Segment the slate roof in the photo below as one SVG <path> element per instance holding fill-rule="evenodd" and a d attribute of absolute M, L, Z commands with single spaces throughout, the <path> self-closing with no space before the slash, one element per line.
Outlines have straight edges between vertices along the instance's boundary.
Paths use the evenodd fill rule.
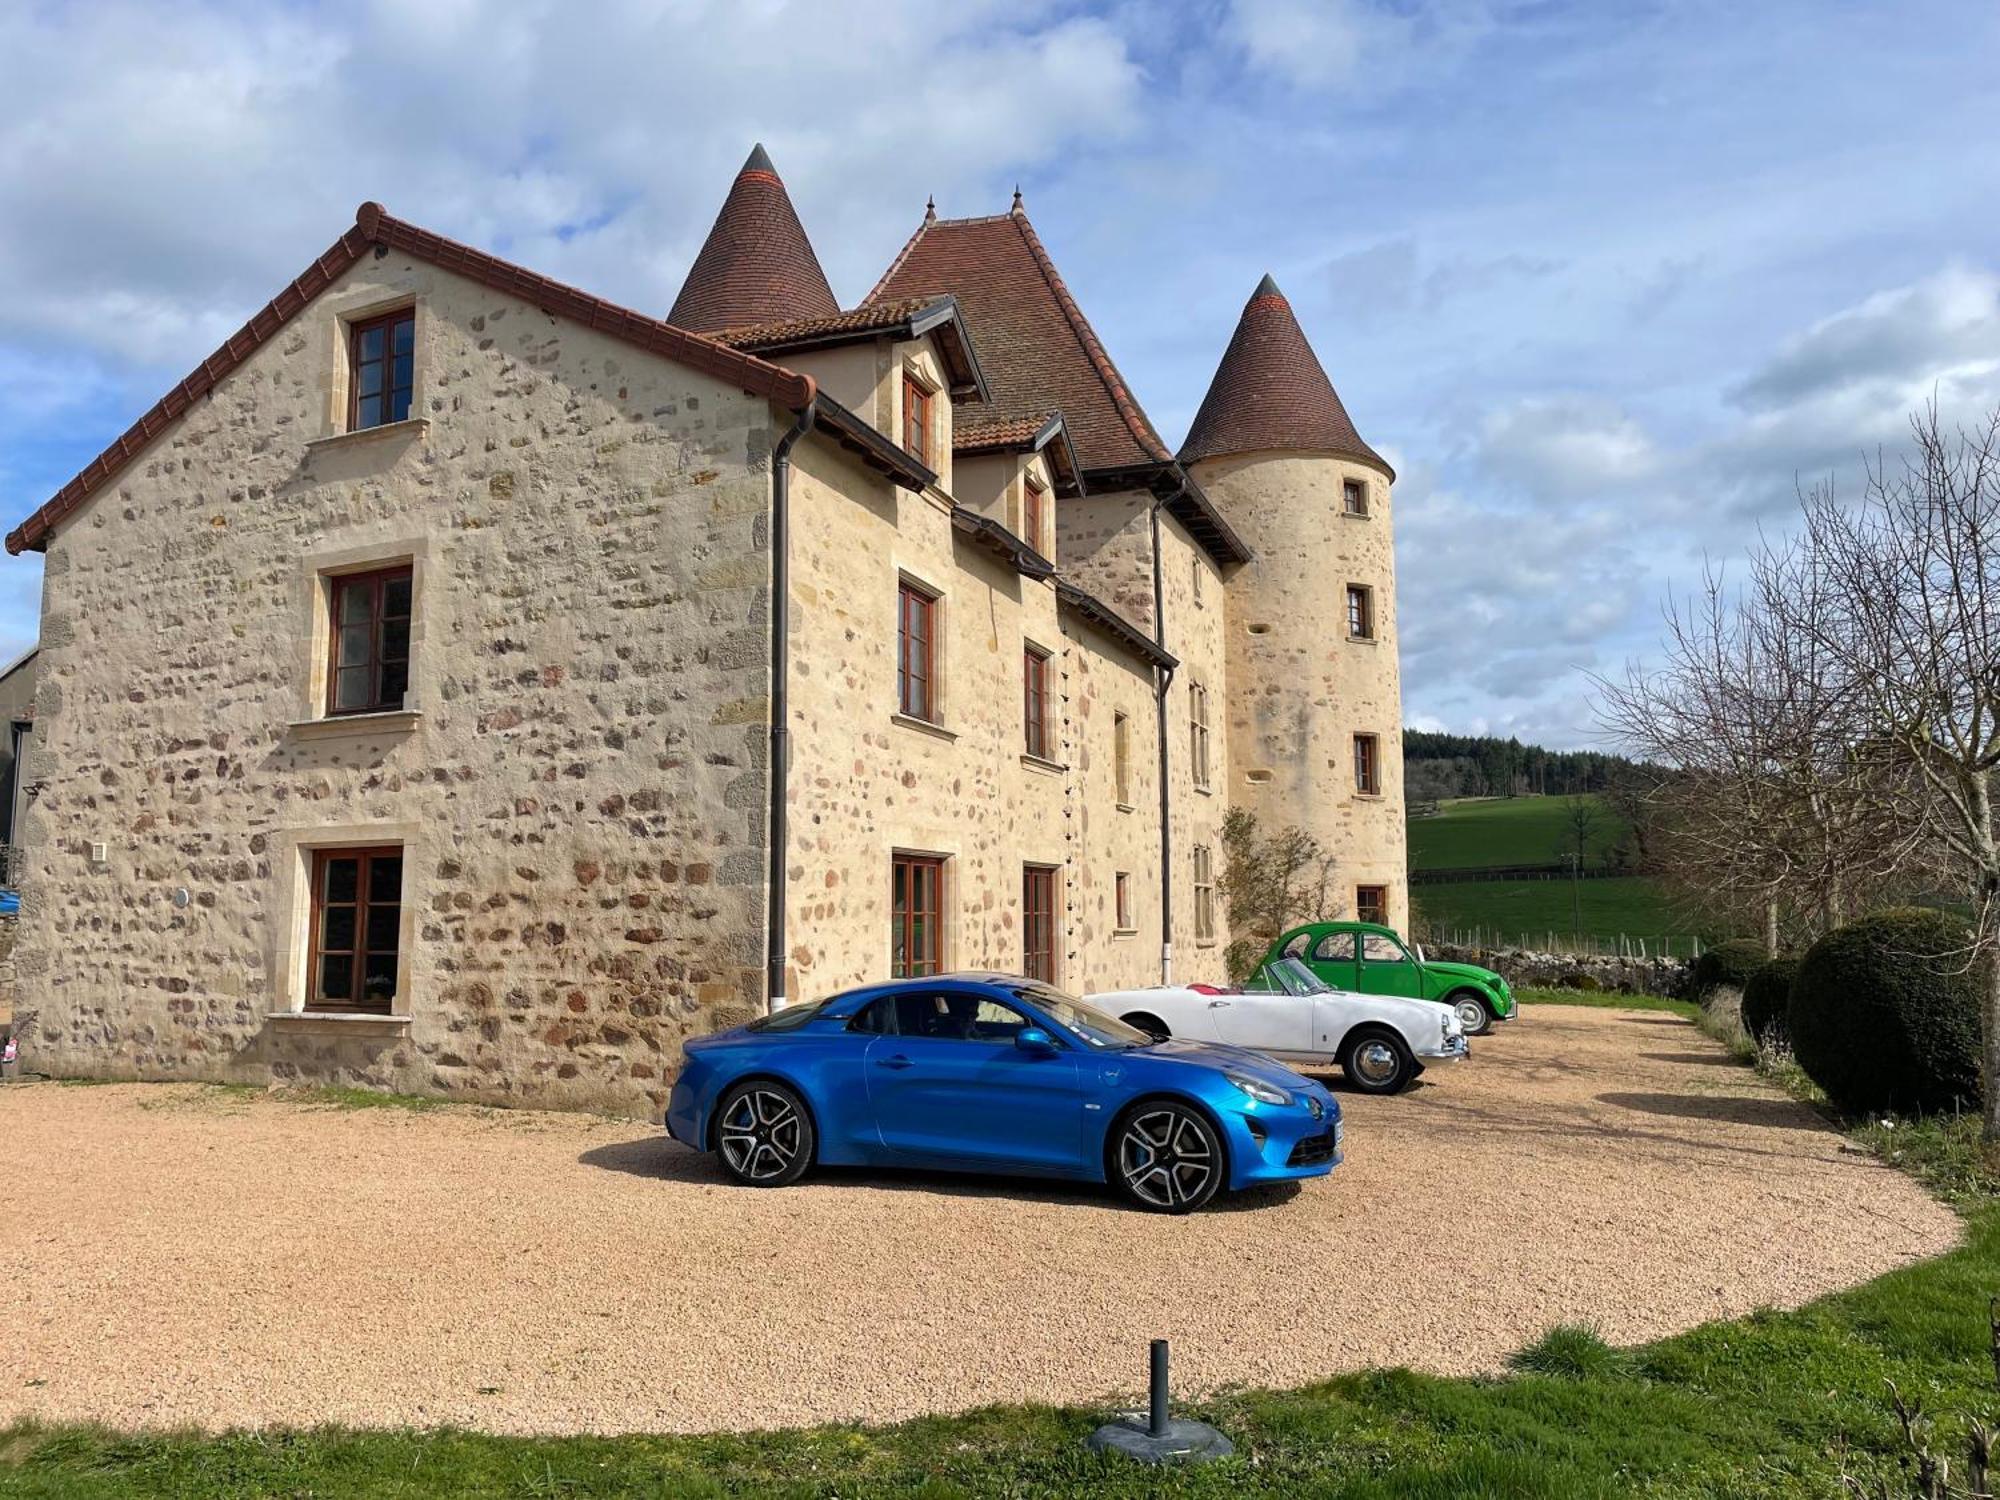
<path fill-rule="evenodd" d="M 761 143 L 754 148 L 733 183 L 721 209 L 676 298 L 666 321 L 703 333 L 755 324 L 838 316 L 838 304 L 782 182 Z"/>
<path fill-rule="evenodd" d="M 968 324 L 991 392 L 988 413 L 963 413 L 970 420 L 1045 417 L 1052 408 L 1061 410 L 1084 470 L 1126 470 L 1173 460 L 1077 304 L 1018 203 L 1009 213 L 985 218 L 938 219 L 928 215 L 867 298 L 867 304 L 922 294 L 955 294 Z"/>
<path fill-rule="evenodd" d="M 1360 436 L 1275 281 L 1267 273 L 1249 300 L 1179 454 L 1185 464 L 1204 458 L 1258 450 L 1325 450 L 1376 466 L 1393 479 L 1392 469 Z"/>

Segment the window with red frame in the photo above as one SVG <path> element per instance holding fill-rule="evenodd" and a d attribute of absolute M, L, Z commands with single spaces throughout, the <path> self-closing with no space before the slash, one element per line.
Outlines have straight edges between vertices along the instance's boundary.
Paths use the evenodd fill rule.
<path fill-rule="evenodd" d="M 1029 645 L 1023 652 L 1025 748 L 1029 755 L 1045 760 L 1050 759 L 1051 740 L 1049 720 L 1049 654 Z"/>
<path fill-rule="evenodd" d="M 898 705 L 902 714 L 928 722 L 936 722 L 936 597 L 906 581 L 899 590 Z"/>
<path fill-rule="evenodd" d="M 1024 483 L 1022 515 L 1022 539 L 1032 548 L 1039 552 L 1044 551 L 1042 537 L 1044 522 L 1045 498 L 1043 488 L 1031 481 Z"/>
<path fill-rule="evenodd" d="M 912 376 L 905 374 L 903 381 L 904 448 L 920 462 L 931 466 L 930 443 L 931 393 Z"/>
<path fill-rule="evenodd" d="M 1049 867 L 1029 865 L 1023 868 L 1023 973 L 1028 977 L 1052 984 L 1056 976 L 1055 949 L 1055 905 L 1056 869 Z"/>
<path fill-rule="evenodd" d="M 349 430 L 357 431 L 408 419 L 413 393 L 414 311 L 407 309 L 352 324 L 350 330 L 350 387 Z"/>
<path fill-rule="evenodd" d="M 402 908 L 403 850 L 399 845 L 365 849 L 322 849 L 313 854 L 312 941 L 308 973 L 308 1009 L 390 1014 L 396 994 Z"/>
<path fill-rule="evenodd" d="M 362 573 L 337 575 L 330 579 L 330 645 L 328 713 L 332 715 L 401 710 L 409 687 L 413 570 L 409 564 Z"/>
<path fill-rule="evenodd" d="M 939 857 L 897 853 L 892 857 L 892 927 L 891 978 L 920 977 L 941 973 L 943 961 L 942 914 L 944 860 Z"/>

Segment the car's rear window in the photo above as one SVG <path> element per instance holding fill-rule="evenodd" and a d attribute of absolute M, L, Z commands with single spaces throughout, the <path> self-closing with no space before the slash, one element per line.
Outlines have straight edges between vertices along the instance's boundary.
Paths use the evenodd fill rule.
<path fill-rule="evenodd" d="M 820 1002 L 810 1005 L 792 1006 L 748 1022 L 746 1029 L 756 1032 L 785 1032 L 798 1029 L 817 1017 L 828 1002 Z"/>

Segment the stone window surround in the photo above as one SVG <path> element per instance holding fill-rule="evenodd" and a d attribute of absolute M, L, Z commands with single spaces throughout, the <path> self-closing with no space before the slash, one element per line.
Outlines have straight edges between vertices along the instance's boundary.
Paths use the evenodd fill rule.
<path fill-rule="evenodd" d="M 1348 519 L 1369 520 L 1372 509 L 1371 487 L 1368 480 L 1349 477 L 1342 480 L 1342 496 L 1340 514 Z M 1359 495 L 1359 509 L 1349 508 L 1348 499 L 1351 492 Z"/>
<path fill-rule="evenodd" d="M 429 541 L 421 536 L 388 536 L 371 543 L 310 552 L 301 557 L 293 586 L 292 617 L 307 620 L 308 628 L 294 637 L 293 677 L 295 682 L 294 717 L 287 730 L 298 737 L 407 731 L 420 722 Z M 402 710 L 338 715 L 328 714 L 332 619 L 332 580 L 341 575 L 364 572 L 406 562 L 412 569 L 410 681 Z"/>
<path fill-rule="evenodd" d="M 938 922 L 938 974 L 949 974 L 957 969 L 957 923 L 958 872 L 956 855 L 952 851 L 894 843 L 889 850 L 889 879 L 882 888 L 885 900 L 881 973 L 893 973 L 894 914 L 893 871 L 897 857 L 905 856 L 939 861 Z"/>
<path fill-rule="evenodd" d="M 1346 638 L 1349 642 L 1374 644 L 1378 636 L 1375 609 L 1375 590 L 1369 585 L 1349 581 L 1343 589 L 1344 622 L 1347 626 Z M 1352 629 L 1353 619 L 1351 596 L 1357 593 L 1361 595 L 1361 623 L 1364 627 L 1362 633 L 1357 633 Z"/>
<path fill-rule="evenodd" d="M 1124 712 L 1113 710 L 1113 745 L 1114 805 L 1117 811 L 1129 813 L 1136 810 L 1129 799 L 1132 793 L 1131 772 L 1130 731 L 1131 717 Z"/>
<path fill-rule="evenodd" d="M 1114 926 L 1112 936 L 1118 938 L 1129 938 L 1137 935 L 1137 929 L 1133 922 L 1130 895 L 1130 871 L 1114 871 Z"/>
<path fill-rule="evenodd" d="M 404 427 L 403 423 L 384 424 L 377 428 L 355 430 L 350 427 L 351 341 L 353 327 L 406 309 L 414 314 L 411 421 L 422 420 L 420 396 L 424 388 L 426 371 L 425 348 L 429 316 L 424 300 L 406 289 L 389 294 L 359 293 L 354 301 L 330 306 L 331 317 L 325 319 L 326 398 L 319 437 L 347 436 Z"/>
<path fill-rule="evenodd" d="M 275 944 L 270 971 L 273 978 L 273 1006 L 267 1017 L 271 1024 L 396 1032 L 407 1028 L 411 1020 L 411 966 L 417 931 L 418 902 L 412 887 L 421 845 L 420 823 L 328 824 L 275 830 L 268 836 L 273 874 L 272 911 L 280 919 L 270 924 Z M 405 850 L 396 992 L 389 1014 L 314 1012 L 304 1008 L 311 981 L 306 971 L 311 948 L 313 855 L 322 850 L 389 846 L 398 844 Z"/>
<path fill-rule="evenodd" d="M 897 724 L 957 739 L 956 733 L 945 726 L 950 701 L 949 632 L 952 622 L 946 591 L 923 575 L 901 566 L 895 574 L 894 622 L 890 637 L 893 649 L 892 678 L 900 674 L 902 642 L 902 591 L 905 585 L 929 597 L 932 602 L 929 652 L 931 677 L 929 687 L 931 717 L 927 719 L 909 714 L 901 710 L 900 690 L 893 691 L 891 720 Z"/>
<path fill-rule="evenodd" d="M 1381 736 L 1372 732 L 1356 731 L 1352 736 L 1356 771 L 1354 797 L 1358 800 L 1382 800 L 1383 769 Z M 1364 741 L 1369 745 L 1369 779 L 1365 786 L 1361 779 L 1361 746 Z"/>

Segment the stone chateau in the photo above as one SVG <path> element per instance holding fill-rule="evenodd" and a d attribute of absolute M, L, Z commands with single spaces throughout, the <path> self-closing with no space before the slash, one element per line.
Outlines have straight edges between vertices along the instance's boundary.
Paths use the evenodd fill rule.
<path fill-rule="evenodd" d="M 763 149 L 751 153 L 666 318 L 622 308 L 364 205 L 350 229 L 6 540 L 46 554 L 39 684 L 23 781 L 24 909 L 16 965 L 32 1065 L 58 1074 L 345 1083 L 504 1102 L 658 1113 L 685 1037 L 866 980 L 974 966 L 1028 972 L 1075 991 L 1221 977 L 1220 829 L 1230 806 L 1314 831 L 1338 857 L 1339 911 L 1404 923 L 1406 906 L 1390 467 L 1361 439 L 1274 282 L 1255 288 L 1180 452 L 1161 441 L 1023 212 L 922 221 L 860 304 L 843 311 Z"/>

